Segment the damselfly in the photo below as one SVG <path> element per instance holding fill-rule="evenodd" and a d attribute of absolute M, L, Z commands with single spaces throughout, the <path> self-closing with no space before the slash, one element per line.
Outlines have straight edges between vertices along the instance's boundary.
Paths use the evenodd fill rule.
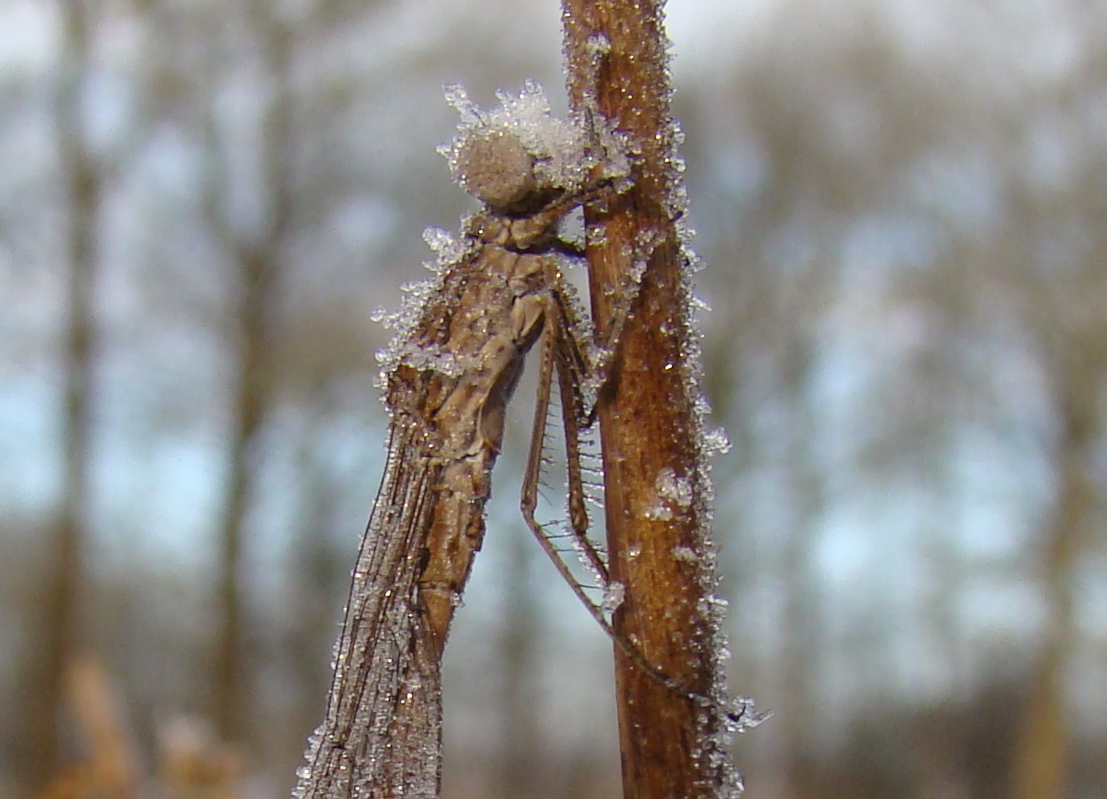
<path fill-rule="evenodd" d="M 580 454 L 581 432 L 590 425 L 596 389 L 611 347 L 596 345 L 560 268 L 574 249 L 557 236 L 564 217 L 582 205 L 612 197 L 627 180 L 627 159 L 612 151 L 601 160 L 589 156 L 584 126 L 554 118 L 539 87 L 529 84 L 519 97 L 500 95 L 501 108 L 481 113 L 456 89 L 452 100 L 462 113 L 461 132 L 447 152 L 456 179 L 485 206 L 465 222 L 459 239 L 438 231 L 428 237 L 439 253 L 436 278 L 414 295 L 396 321 L 398 332 L 382 361 L 385 403 L 391 416 L 386 469 L 356 563 L 342 631 L 335 653 L 334 676 L 324 721 L 312 736 L 295 799 L 429 799 L 439 794 L 441 749 L 440 665 L 449 627 L 485 532 L 485 506 L 491 491 L 491 471 L 502 444 L 505 412 L 530 349 L 543 339 L 534 432 L 524 482 L 522 508 L 525 519 L 575 593 L 633 661 L 675 690 L 682 688 L 648 666 L 632 646 L 615 635 L 608 617 L 618 598 L 601 551 L 590 541 Z M 609 601 L 596 601 L 573 573 L 535 513 L 551 390 L 556 376 L 560 394 L 568 476 L 567 532 Z M 704 697 L 684 691 L 690 700 L 710 704 Z M 606 326 L 618 335 L 619 322 Z"/>
<path fill-rule="evenodd" d="M 484 509 L 491 487 L 491 471 L 502 442 L 505 412 L 530 349 L 544 335 L 538 416 L 544 423 L 553 373 L 559 376 L 569 458 L 576 461 L 579 426 L 586 420 L 579 385 L 587 369 L 586 356 L 571 334 L 582 329 L 575 301 L 562 278 L 558 226 L 567 214 L 601 190 L 596 183 L 584 190 L 586 164 L 576 128 L 549 115 L 539 88 L 530 87 L 518 98 L 504 97 L 500 113 L 469 119 L 455 143 L 451 161 L 461 185 L 484 202 L 483 210 L 468 220 L 460 240 L 438 235 L 439 275 L 414 301 L 384 361 L 385 402 L 391 418 L 386 469 L 358 558 L 334 664 L 334 677 L 324 721 L 313 736 L 295 795 L 304 799 L 347 797 L 433 797 L 438 795 L 441 733 L 440 662 L 450 624 L 485 532 Z M 583 552 L 599 575 L 607 574 L 603 559 L 584 534 L 587 525 L 580 485 L 572 482 L 572 528 L 580 533 Z M 523 503 L 528 522 L 541 534 L 533 515 L 543 435 L 538 429 L 529 461 Z"/>

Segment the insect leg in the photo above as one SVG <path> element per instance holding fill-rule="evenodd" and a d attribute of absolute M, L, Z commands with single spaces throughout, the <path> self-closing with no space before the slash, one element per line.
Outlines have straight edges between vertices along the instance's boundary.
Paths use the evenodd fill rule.
<path fill-rule="evenodd" d="M 706 695 L 689 689 L 679 681 L 668 676 L 649 663 L 635 644 L 615 630 L 602 607 L 589 597 L 535 517 L 538 490 L 553 381 L 553 371 L 557 371 L 561 399 L 568 473 L 570 526 L 572 535 L 583 551 L 586 559 L 600 577 L 605 593 L 611 589 L 607 566 L 587 534 L 588 520 L 585 506 L 580 457 L 580 431 L 589 425 L 582 398 L 581 375 L 587 371 L 581 349 L 569 330 L 574 329 L 571 305 L 555 288 L 544 331 L 533 429 L 522 490 L 521 509 L 526 523 L 563 578 L 594 619 L 625 656 L 652 679 L 699 705 L 713 708 L 735 724 L 754 724 L 760 721 L 760 716 L 744 721 L 745 707 L 733 712 Z"/>
<path fill-rule="evenodd" d="M 572 379 L 564 374 L 570 372 L 557 350 L 566 344 L 560 336 L 560 324 L 555 311 L 547 321 L 543 338 L 534 423 L 521 496 L 521 510 L 527 525 L 560 574 L 597 623 L 631 661 L 660 682 L 696 701 L 706 701 L 703 697 L 688 691 L 647 663 L 639 651 L 615 631 L 601 607 L 590 598 L 562 558 L 561 554 L 546 536 L 542 525 L 535 516 L 545 434 L 551 396 L 554 368 L 559 370 L 559 382 L 564 386 L 567 379 L 572 386 Z M 577 500 L 570 498 L 570 506 L 579 501 L 579 512 L 570 511 L 574 536 L 584 547 L 585 556 L 603 578 L 605 590 L 609 588 L 606 566 L 587 537 L 587 516 L 584 512 L 583 491 Z M 570 477 L 570 485 L 580 485 L 578 450 L 575 455 L 569 454 L 570 471 L 577 471 L 576 477 Z M 575 420 L 567 425 L 566 440 L 579 442 L 579 427 Z M 577 401 L 563 397 L 563 414 L 567 417 L 573 414 Z M 584 527 L 577 529 L 577 523 L 583 523 Z M 571 451 L 577 444 L 569 444 Z"/>
<path fill-rule="evenodd" d="M 521 510 L 527 524 L 562 576 L 605 630 L 610 628 L 599 607 L 585 592 L 583 587 L 573 574 L 535 516 L 538 489 L 541 473 L 542 457 L 552 389 L 553 373 L 558 361 L 557 348 L 558 325 L 555 319 L 550 319 L 543 334 L 542 349 L 533 429 L 521 494 Z M 592 542 L 587 538 L 588 520 L 579 468 L 579 428 L 574 428 L 572 432 L 566 430 L 569 465 L 569 519 L 570 531 L 589 564 L 606 590 L 608 578 L 607 568 Z M 563 406 L 568 400 L 563 397 Z M 572 413 L 566 408 L 565 414 Z"/>

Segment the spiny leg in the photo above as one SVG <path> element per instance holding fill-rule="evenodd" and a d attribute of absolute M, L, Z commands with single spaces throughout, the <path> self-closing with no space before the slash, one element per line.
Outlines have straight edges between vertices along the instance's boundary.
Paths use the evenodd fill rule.
<path fill-rule="evenodd" d="M 559 357 L 557 353 L 559 324 L 552 318 L 547 324 L 543 337 L 534 422 L 521 495 L 521 509 L 528 526 L 561 575 L 605 630 L 610 628 L 599 607 L 587 594 L 547 535 L 542 525 L 535 517 L 538 489 L 541 476 L 543 452 L 551 398 L 553 376 Z M 606 564 L 587 535 L 588 521 L 579 462 L 579 426 L 570 423 L 565 429 L 569 489 L 568 504 L 570 533 L 590 567 L 599 579 L 604 590 L 608 589 L 608 574 Z M 563 415 L 568 416 L 573 412 L 565 407 L 566 400 L 563 396 Z"/>
<path fill-rule="evenodd" d="M 558 369 L 562 390 L 572 389 L 576 382 L 566 361 L 559 357 L 558 349 L 566 346 L 558 321 L 549 320 L 543 335 L 542 354 L 535 407 L 535 418 L 521 496 L 521 510 L 527 525 L 560 574 L 597 623 L 627 657 L 653 679 L 695 703 L 707 707 L 716 707 L 717 703 L 700 693 L 692 691 L 648 663 L 635 645 L 616 632 L 605 615 L 603 608 L 588 596 L 583 585 L 575 577 L 535 516 L 546 429 L 551 396 L 554 368 Z M 579 516 L 571 511 L 574 539 L 581 543 L 586 556 L 603 581 L 605 591 L 611 590 L 607 575 L 607 568 L 587 536 L 587 515 Z M 581 486 L 579 454 L 579 422 L 575 419 L 566 426 L 566 435 L 570 475 L 575 470 L 576 476 L 570 476 L 570 486 Z M 567 420 L 574 412 L 574 401 L 563 399 L 563 415 Z M 737 723 L 742 715 L 720 707 L 720 712 Z M 577 499 L 570 499 L 570 506 L 577 502 L 582 512 L 584 508 L 583 492 Z M 581 521 L 584 526 L 578 530 L 574 526 Z"/>
<path fill-rule="evenodd" d="M 627 658 L 650 677 L 691 702 L 719 713 L 738 729 L 755 726 L 769 715 L 752 713 L 746 702 L 732 709 L 668 676 L 647 661 L 636 645 L 614 629 L 606 614 L 609 610 L 592 600 L 564 562 L 559 551 L 534 516 L 552 391 L 553 371 L 557 370 L 563 420 L 569 493 L 570 535 L 581 547 L 589 563 L 600 578 L 606 596 L 610 596 L 612 587 L 606 563 L 589 537 L 580 446 L 581 430 L 591 426 L 591 414 L 584 409 L 583 382 L 594 366 L 583 354 L 583 348 L 573 333 L 580 329 L 573 305 L 554 279 L 553 300 L 548 313 L 543 340 L 534 423 L 522 494 L 522 511 L 528 526 L 561 575 L 598 624 Z M 598 375 L 596 387 L 601 387 L 607 375 Z"/>

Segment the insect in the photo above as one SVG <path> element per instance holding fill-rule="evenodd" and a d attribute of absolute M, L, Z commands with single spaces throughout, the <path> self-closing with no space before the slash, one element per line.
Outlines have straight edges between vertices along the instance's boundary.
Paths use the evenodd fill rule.
<path fill-rule="evenodd" d="M 411 304 L 383 361 L 384 400 L 391 418 L 386 467 L 353 574 L 324 721 L 310 739 L 306 765 L 299 770 L 295 799 L 428 799 L 439 796 L 441 750 L 440 664 L 450 625 L 485 533 L 484 509 L 491 492 L 491 471 L 502 444 L 505 413 L 529 351 L 543 339 L 534 431 L 524 481 L 522 508 L 526 521 L 571 587 L 601 626 L 636 664 L 675 690 L 683 689 L 648 666 L 634 648 L 615 634 L 607 617 L 612 603 L 595 602 L 572 573 L 535 514 L 552 385 L 556 376 L 561 400 L 568 478 L 568 530 L 581 557 L 616 601 L 602 552 L 590 541 L 581 462 L 581 432 L 590 425 L 592 410 L 585 398 L 589 378 L 601 373 L 608 346 L 590 346 L 575 296 L 562 277 L 560 253 L 575 250 L 557 237 L 561 222 L 573 209 L 615 194 L 626 179 L 627 163 L 616 156 L 599 163 L 587 157 L 582 129 L 552 116 L 540 88 L 530 83 L 518 98 L 500 94 L 501 109 L 487 114 L 477 111 L 458 90 L 452 98 L 462 114 L 461 132 L 447 152 L 456 179 L 485 206 L 465 222 L 460 240 L 438 233 L 429 236 L 439 251 L 438 277 Z M 711 700 L 682 690 L 687 698 L 709 706 Z"/>
<path fill-rule="evenodd" d="M 519 99 L 546 130 L 538 144 L 498 120 L 472 119 L 455 144 L 453 167 L 464 188 L 484 202 L 484 210 L 467 220 L 461 240 L 447 241 L 438 280 L 397 334 L 382 371 L 386 406 L 391 417 L 386 469 L 359 553 L 335 658 L 334 675 L 324 721 L 310 739 L 307 764 L 298 771 L 297 799 L 436 797 L 439 789 L 441 737 L 440 663 L 449 627 L 485 532 L 484 507 L 491 491 L 491 471 L 502 443 L 505 413 L 528 352 L 545 333 L 538 414 L 544 423 L 553 372 L 565 388 L 563 404 L 570 460 L 578 458 L 578 431 L 585 412 L 572 385 L 588 367 L 570 332 L 581 329 L 575 303 L 559 272 L 557 228 L 567 213 L 596 196 L 601 186 L 581 189 L 582 164 L 556 152 L 558 135 L 566 142 L 575 134 L 559 129 L 530 86 Z M 534 530 L 541 529 L 533 517 L 543 436 L 539 428 L 529 461 L 523 509 Z M 607 574 L 602 557 L 582 534 L 584 555 L 601 575 Z M 582 499 L 574 499 L 571 514 L 576 531 L 588 528 Z"/>

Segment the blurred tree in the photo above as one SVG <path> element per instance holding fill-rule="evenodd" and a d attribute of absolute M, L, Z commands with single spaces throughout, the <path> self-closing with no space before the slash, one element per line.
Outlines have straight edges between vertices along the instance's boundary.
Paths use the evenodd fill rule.
<path fill-rule="evenodd" d="M 94 295 L 100 263 L 98 238 L 102 204 L 103 173 L 87 140 L 88 80 L 97 19 L 89 5 L 81 0 L 71 0 L 61 5 L 62 36 L 54 111 L 58 146 L 58 164 L 66 222 L 65 244 L 66 284 L 62 353 L 63 406 L 62 429 L 63 480 L 61 502 L 46 573 L 44 613 L 37 617 L 43 653 L 41 701 L 28 715 L 28 745 L 23 763 L 26 773 L 40 782 L 49 778 L 59 766 L 60 723 L 67 674 L 82 641 L 80 612 L 85 584 L 84 549 L 87 543 L 93 429 L 94 369 L 96 364 Z"/>
<path fill-rule="evenodd" d="M 1055 428 L 1051 459 L 1054 487 L 1050 510 L 1044 516 L 1038 550 L 1033 554 L 1046 616 L 1032 662 L 1028 691 L 1015 754 L 1012 788 L 1014 799 L 1064 799 L 1072 789 L 1073 714 L 1070 709 L 1070 682 L 1079 633 L 1078 565 L 1084 561 L 1106 498 L 1095 474 L 1104 428 L 1103 394 L 1107 381 L 1107 280 L 1100 256 L 1107 243 L 1102 224 L 1107 210 L 1102 198 L 1107 185 L 1104 144 L 1085 141 L 1082 155 L 1088 159 L 1080 180 L 1073 181 L 1061 195 L 1044 204 L 1038 191 L 1017 194 L 1016 214 L 1023 219 L 1019 238 L 1002 246 L 1001 265 L 1040 363 Z M 1058 230 L 1070 229 L 1074 242 L 1056 242 Z"/>
<path fill-rule="evenodd" d="M 229 342 L 233 350 L 235 388 L 231 407 L 227 493 L 221 520 L 217 616 L 219 628 L 215 658 L 215 714 L 220 734 L 228 740 L 243 740 L 247 737 L 251 680 L 245 666 L 248 603 L 243 558 L 252 502 L 256 499 L 264 449 L 262 437 L 274 404 L 275 330 L 279 328 L 282 305 L 280 291 L 292 224 L 293 202 L 291 172 L 295 165 L 292 143 L 291 51 L 294 29 L 268 3 L 246 2 L 239 8 L 223 7 L 209 18 L 209 70 L 205 80 L 209 102 L 204 128 L 207 162 L 204 209 L 206 222 L 231 257 L 238 276 L 231 316 L 236 330 Z M 217 98 L 227 76 L 242 68 L 255 72 L 257 112 L 254 148 L 257 176 L 245 199 L 249 209 L 244 215 L 234 202 L 233 174 L 240 174 L 247 154 L 230 143 L 231 132 L 220 127 Z M 226 57 L 244 55 L 253 63 L 241 64 Z M 227 27 L 226 16 L 235 21 Z"/>

